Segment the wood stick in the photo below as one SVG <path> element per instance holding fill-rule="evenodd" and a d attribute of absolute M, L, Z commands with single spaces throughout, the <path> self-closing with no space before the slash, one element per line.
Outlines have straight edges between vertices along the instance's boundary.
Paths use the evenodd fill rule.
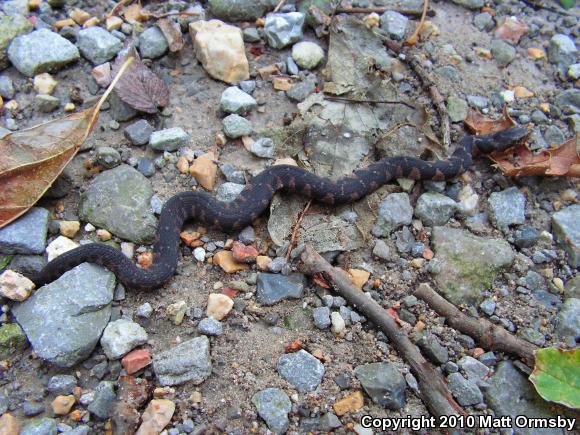
<path fill-rule="evenodd" d="M 312 203 L 312 199 L 310 199 L 301 213 L 298 218 L 296 224 L 292 233 L 290 243 L 286 255 L 286 262 L 290 259 L 292 249 L 294 248 L 302 222 L 308 210 Z"/>
<path fill-rule="evenodd" d="M 416 10 L 402 9 L 383 7 L 373 7 L 367 8 L 355 7 L 350 8 L 339 8 L 335 11 L 338 13 L 355 14 L 365 14 L 376 13 L 380 14 L 384 13 L 388 11 L 394 11 L 400 13 L 404 15 L 415 16 L 420 16 L 421 12 Z"/>
<path fill-rule="evenodd" d="M 332 284 L 336 292 L 346 299 L 349 304 L 371 321 L 384 332 L 399 353 L 410 366 L 413 373 L 416 377 L 419 385 L 421 398 L 426 406 L 434 416 L 439 417 L 445 415 L 466 415 L 465 411 L 455 401 L 447 387 L 444 379 L 422 355 L 419 350 L 397 324 L 393 318 L 375 301 L 367 296 L 353 285 L 349 275 L 343 270 L 332 266 L 315 251 L 310 245 L 306 245 L 300 256 L 299 270 L 308 275 L 321 273 L 328 282 Z"/>
<path fill-rule="evenodd" d="M 474 338 L 483 348 L 505 352 L 522 358 L 528 366 L 534 367 L 535 360 L 534 353 L 538 348 L 534 345 L 511 334 L 504 329 L 493 324 L 485 319 L 476 319 L 465 314 L 452 304 L 447 301 L 430 287 L 427 283 L 420 284 L 413 294 L 424 301 L 436 312 L 441 316 L 446 318 L 446 322 L 453 328 Z"/>

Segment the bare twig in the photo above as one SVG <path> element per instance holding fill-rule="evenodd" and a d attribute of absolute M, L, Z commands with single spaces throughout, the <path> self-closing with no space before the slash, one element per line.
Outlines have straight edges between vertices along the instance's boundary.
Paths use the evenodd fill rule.
<path fill-rule="evenodd" d="M 297 238 L 299 230 L 301 226 L 303 220 L 312 202 L 312 199 L 310 199 L 304 208 L 299 217 L 294 228 L 292 233 L 290 243 L 286 255 L 286 262 L 290 259 L 291 252 L 296 243 Z"/>
<path fill-rule="evenodd" d="M 414 45 L 418 42 L 419 38 L 419 34 L 423 27 L 425 20 L 429 4 L 429 0 L 423 0 L 423 6 L 420 21 L 412 35 L 405 41 L 405 45 L 409 46 L 413 46 Z"/>
<path fill-rule="evenodd" d="M 339 8 L 335 11 L 338 13 L 355 14 L 366 14 L 375 13 L 380 14 L 384 13 L 388 11 L 394 11 L 400 13 L 404 15 L 413 16 L 420 16 L 422 13 L 415 10 L 381 7 L 367 8 L 355 7 L 350 8 Z"/>
<path fill-rule="evenodd" d="M 165 13 L 159 14 L 151 13 L 143 10 L 142 15 L 146 20 L 153 19 L 159 19 L 171 16 L 177 16 L 181 15 L 188 16 L 199 16 L 200 14 L 199 12 L 187 11 L 173 11 Z"/>
<path fill-rule="evenodd" d="M 134 0 L 121 0 L 116 4 L 106 16 L 106 18 L 108 18 L 114 15 L 117 11 L 119 9 L 123 6 L 129 3 Z"/>
<path fill-rule="evenodd" d="M 334 287 L 335 291 L 347 300 L 358 311 L 365 316 L 384 332 L 399 353 L 410 366 L 418 381 L 421 397 L 426 406 L 434 416 L 453 415 L 465 415 L 465 411 L 456 403 L 448 389 L 443 378 L 421 354 L 418 349 L 401 329 L 392 317 L 375 301 L 367 296 L 353 285 L 349 275 L 341 269 L 333 267 L 307 244 L 301 255 L 299 268 L 304 274 L 313 275 L 319 273 Z"/>
<path fill-rule="evenodd" d="M 417 105 L 416 105 L 411 102 L 406 101 L 402 100 L 383 100 L 361 99 L 356 99 L 344 97 L 337 97 L 324 95 L 325 99 L 333 101 L 341 101 L 355 103 L 359 103 L 382 104 L 402 104 L 410 108 L 417 109 Z"/>
<path fill-rule="evenodd" d="M 276 6 L 273 11 L 274 13 L 278 12 L 283 5 L 284 5 L 285 1 L 286 0 L 280 0 Z"/>
<path fill-rule="evenodd" d="M 505 330 L 493 324 L 485 319 L 479 319 L 473 318 L 465 314 L 438 294 L 428 284 L 422 283 L 414 293 L 415 296 L 423 300 L 435 311 L 441 316 L 446 318 L 447 323 L 452 327 L 476 339 L 483 348 L 505 352 L 522 358 L 528 366 L 533 367 L 535 362 L 534 352 L 538 349 L 536 346 L 511 334 Z"/>

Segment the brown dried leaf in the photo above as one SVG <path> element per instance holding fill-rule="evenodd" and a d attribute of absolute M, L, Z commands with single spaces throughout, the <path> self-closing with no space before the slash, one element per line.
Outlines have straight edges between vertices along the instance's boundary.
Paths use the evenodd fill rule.
<path fill-rule="evenodd" d="M 515 16 L 510 17 L 506 18 L 504 22 L 500 25 L 499 25 L 495 31 L 495 36 L 503 40 L 510 41 L 516 44 L 518 44 L 522 36 L 526 34 L 530 29 Z"/>
<path fill-rule="evenodd" d="M 143 8 L 139 1 L 130 5 L 126 7 L 123 13 L 125 19 L 128 23 L 133 24 L 137 22 L 143 21 L 147 18 L 143 13 Z"/>
<path fill-rule="evenodd" d="M 166 84 L 140 60 L 134 49 L 124 56 L 120 56 L 116 61 L 113 70 L 114 75 L 123 64 L 127 58 L 134 57 L 135 59 L 124 74 L 120 79 L 115 89 L 116 94 L 128 105 L 139 111 L 149 113 L 157 113 L 159 107 L 166 107 L 169 103 L 169 90 Z"/>
<path fill-rule="evenodd" d="M 465 123 L 468 128 L 473 134 L 484 135 L 504 130 L 516 124 L 515 123 L 508 114 L 504 107 L 503 117 L 502 119 L 494 120 L 485 117 L 478 112 L 472 109 L 469 110 Z"/>
<path fill-rule="evenodd" d="M 560 146 L 555 146 L 546 150 L 542 150 L 537 154 L 533 154 L 526 144 L 519 144 L 506 151 L 493 153 L 489 156 L 498 166 L 505 175 L 514 177 L 525 176 L 557 176 L 580 177 L 580 157 L 578 153 L 578 137 L 574 137 Z"/>
<path fill-rule="evenodd" d="M 168 42 L 170 52 L 177 52 L 181 50 L 184 45 L 184 41 L 180 26 L 179 24 L 167 18 L 163 18 L 158 20 L 157 25 L 160 29 Z"/>

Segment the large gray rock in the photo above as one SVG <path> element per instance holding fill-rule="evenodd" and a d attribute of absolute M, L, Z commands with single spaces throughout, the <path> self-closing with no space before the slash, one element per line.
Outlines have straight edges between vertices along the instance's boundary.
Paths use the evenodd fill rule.
<path fill-rule="evenodd" d="M 40 417 L 27 422 L 19 433 L 21 435 L 57 435 L 57 421 L 54 419 L 46 417 Z"/>
<path fill-rule="evenodd" d="M 155 355 L 153 362 L 153 368 L 158 378 L 161 385 L 178 385 L 190 381 L 197 385 L 203 382 L 211 373 L 212 367 L 210 353 L 210 346 L 209 339 L 205 336 L 200 336 L 184 342 L 173 348 L 167 350 Z"/>
<path fill-rule="evenodd" d="M 434 227 L 432 241 L 436 255 L 435 259 L 439 266 L 439 272 L 435 276 L 439 291 L 451 302 L 457 305 L 464 304 L 479 304 L 483 298 L 482 292 L 490 288 L 497 274 L 502 268 L 510 265 L 514 258 L 514 253 L 508 243 L 504 240 L 479 237 L 464 230 L 444 227 Z"/>
<path fill-rule="evenodd" d="M 548 50 L 548 58 L 551 64 L 555 64 L 563 68 L 567 68 L 572 64 L 576 63 L 577 59 L 578 51 L 574 42 L 569 36 L 562 34 L 556 34 L 551 38 Z"/>
<path fill-rule="evenodd" d="M 115 279 L 113 274 L 95 265 L 83 263 L 62 275 L 59 279 L 40 288 L 25 301 L 12 307 L 12 312 L 28 338 L 36 354 L 42 358 L 61 367 L 70 367 L 87 358 L 93 350 L 110 318 Z"/>
<path fill-rule="evenodd" d="M 153 132 L 150 136 L 149 140 L 149 144 L 152 149 L 159 151 L 165 151 L 172 152 L 176 151 L 180 148 L 188 145 L 190 137 L 181 127 L 174 127 Z"/>
<path fill-rule="evenodd" d="M 8 57 L 17 70 L 26 76 L 31 77 L 43 72 L 54 72 L 79 59 L 80 57 L 78 49 L 71 42 L 57 34 L 47 29 L 41 29 L 30 33 L 16 37 L 11 43 L 8 48 Z"/>
<path fill-rule="evenodd" d="M 405 33 L 407 27 L 408 19 L 405 15 L 403 15 L 395 11 L 388 11 L 381 15 L 380 19 L 381 23 L 381 27 L 392 39 L 399 40 L 404 39 Z"/>
<path fill-rule="evenodd" d="M 536 391 L 531 382 L 518 370 L 514 366 L 510 361 L 504 361 L 499 363 L 494 375 L 488 381 L 491 385 L 486 390 L 486 402 L 490 408 L 494 411 L 497 417 L 509 416 L 515 419 L 516 416 L 523 415 L 528 417 L 543 418 L 555 418 L 560 412 L 551 410 L 551 404 L 543 400 Z M 524 435 L 559 435 L 563 433 L 560 429 L 528 429 L 519 427 L 516 433 Z"/>
<path fill-rule="evenodd" d="M 375 403 L 392 410 L 397 410 L 403 407 L 405 403 L 406 397 L 405 391 L 406 387 L 406 382 L 404 378 L 394 365 L 389 363 L 379 362 L 381 363 L 372 363 L 359 366 L 355 368 L 355 375 L 360 382 L 365 391 Z"/>
<path fill-rule="evenodd" d="M 123 45 L 122 41 L 117 38 L 101 27 L 95 26 L 79 31 L 78 36 L 78 46 L 83 56 L 94 64 L 99 65 L 111 60 L 121 49 Z"/>
<path fill-rule="evenodd" d="M 150 199 L 154 194 L 149 181 L 138 171 L 127 165 L 121 165 L 113 169 L 103 172 L 96 177 L 86 191 L 81 195 L 79 203 L 79 215 L 81 219 L 89 222 L 98 227 L 105 228 L 119 237 L 137 243 L 149 243 L 154 239 L 157 223 L 156 219 L 150 209 Z"/>
<path fill-rule="evenodd" d="M 303 28 L 305 20 L 305 15 L 300 12 L 291 12 L 289 13 L 277 13 L 269 14 L 266 18 L 264 28 L 264 32 L 267 42 L 271 47 L 280 49 L 301 40 L 303 37 Z"/>
<path fill-rule="evenodd" d="M 449 388 L 455 398 L 460 405 L 465 406 L 477 405 L 483 401 L 483 396 L 479 388 L 476 383 L 463 377 L 460 373 L 451 373 L 448 377 L 448 382 Z"/>
<path fill-rule="evenodd" d="M 27 213 L 0 230 L 0 253 L 7 254 L 43 254 L 45 247 L 48 227 L 49 211 L 43 208 L 35 207 L 30 209 Z"/>
<path fill-rule="evenodd" d="M 325 372 L 324 366 L 320 361 L 305 350 L 302 349 L 297 352 L 284 354 L 279 359 L 277 365 L 277 369 L 280 375 L 291 384 L 300 392 L 304 393 L 315 390 L 322 380 Z"/>
<path fill-rule="evenodd" d="M 120 319 L 108 324 L 104 331 L 100 341 L 104 351 L 109 360 L 119 359 L 136 347 L 145 343 L 148 338 L 147 332 L 138 324 L 129 320 L 124 319 Z"/>
<path fill-rule="evenodd" d="M 252 402 L 256 407 L 258 413 L 272 431 L 276 434 L 281 434 L 285 433 L 289 425 L 288 413 L 292 410 L 292 404 L 288 396 L 283 390 L 276 388 L 269 388 L 256 393 L 252 398 Z"/>
<path fill-rule="evenodd" d="M 274 7 L 276 3 L 275 0 L 208 0 L 209 10 L 214 17 L 233 22 L 242 21 L 254 21 L 258 18 L 262 17 L 268 10 Z"/>
<path fill-rule="evenodd" d="M 568 262 L 572 267 L 576 267 L 580 266 L 580 205 L 575 204 L 557 212 L 552 215 L 552 230 L 555 235 L 557 240 L 561 244 L 568 255 Z"/>
<path fill-rule="evenodd" d="M 110 418 L 116 398 L 114 387 L 114 383 L 109 381 L 101 381 L 95 390 L 94 400 L 93 400 L 88 407 L 89 412 L 100 419 L 105 419 Z"/>
<path fill-rule="evenodd" d="M 244 136 L 248 136 L 252 134 L 253 128 L 250 122 L 241 116 L 236 114 L 231 114 L 223 119 L 223 129 L 226 136 L 230 138 L 235 139 Z"/>
<path fill-rule="evenodd" d="M 559 93 L 556 97 L 554 101 L 556 106 L 565 114 L 570 115 L 580 113 L 580 89 L 568 89 Z"/>
<path fill-rule="evenodd" d="M 375 225 L 372 230 L 372 234 L 377 237 L 385 237 L 391 234 L 395 230 L 404 225 L 408 225 L 411 223 L 413 215 L 413 209 L 410 203 L 408 194 L 404 193 L 392 193 L 385 198 L 381 203 L 379 209 L 379 216 Z"/>
<path fill-rule="evenodd" d="M 12 40 L 19 35 L 30 32 L 35 27 L 27 20 L 25 16 L 18 14 L 13 14 L 0 17 L 0 69 L 4 69 L 8 66 L 7 47 Z M 3 95 L 4 98 L 13 98 L 8 96 Z"/>

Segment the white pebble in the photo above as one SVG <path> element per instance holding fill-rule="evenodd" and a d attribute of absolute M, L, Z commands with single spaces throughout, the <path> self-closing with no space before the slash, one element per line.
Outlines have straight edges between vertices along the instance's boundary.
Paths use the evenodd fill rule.
<path fill-rule="evenodd" d="M 49 262 L 58 257 L 58 256 L 79 246 L 77 243 L 63 236 L 59 236 L 47 246 L 46 251 L 48 255 L 47 259 Z"/>
<path fill-rule="evenodd" d="M 201 247 L 198 247 L 194 249 L 193 254 L 196 260 L 200 262 L 204 262 L 206 253 L 205 249 Z"/>
<path fill-rule="evenodd" d="M 339 335 L 344 333 L 346 328 L 346 325 L 344 320 L 340 313 L 335 311 L 331 313 L 332 332 Z"/>

